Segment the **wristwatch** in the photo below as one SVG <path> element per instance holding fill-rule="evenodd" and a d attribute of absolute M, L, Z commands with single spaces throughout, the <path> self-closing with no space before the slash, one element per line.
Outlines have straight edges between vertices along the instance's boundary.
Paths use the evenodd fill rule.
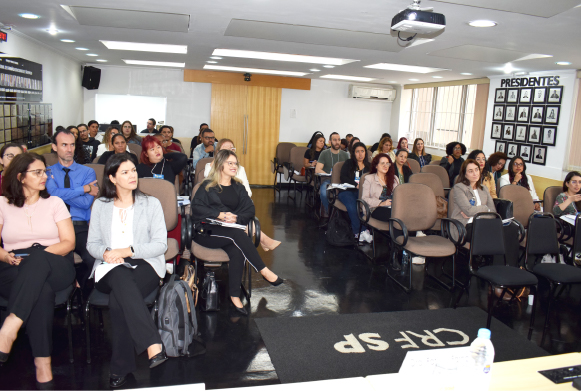
<path fill-rule="evenodd" d="M 135 251 L 133 246 L 131 244 L 129 247 L 132 254 L 131 255 L 132 259 L 135 255 Z"/>

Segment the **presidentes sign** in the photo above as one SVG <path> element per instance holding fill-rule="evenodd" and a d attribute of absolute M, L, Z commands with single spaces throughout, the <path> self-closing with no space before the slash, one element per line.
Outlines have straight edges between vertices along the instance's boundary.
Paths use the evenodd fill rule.
<path fill-rule="evenodd" d="M 560 76 L 544 76 L 540 77 L 527 77 L 519 78 L 501 79 L 501 87 L 537 87 L 554 86 L 558 86 L 560 82 Z"/>

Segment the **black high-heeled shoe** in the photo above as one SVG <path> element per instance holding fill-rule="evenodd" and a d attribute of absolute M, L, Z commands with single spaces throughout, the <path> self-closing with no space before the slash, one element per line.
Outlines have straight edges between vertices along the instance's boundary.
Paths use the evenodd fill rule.
<path fill-rule="evenodd" d="M 125 376 L 116 377 L 111 376 L 110 379 L 109 384 L 110 388 L 118 388 L 124 386 L 127 381 L 127 377 Z"/>
<path fill-rule="evenodd" d="M 162 348 L 161 352 L 155 355 L 151 358 L 149 360 L 150 364 L 149 367 L 150 369 L 155 367 L 159 365 L 168 360 L 168 357 L 164 346 L 162 343 Z"/>
<path fill-rule="evenodd" d="M 242 307 L 237 307 L 231 300 L 230 304 L 232 309 L 239 314 L 246 316 L 248 316 L 248 313 L 244 306 Z"/>
<path fill-rule="evenodd" d="M 10 353 L 8 353 L 0 352 L 0 363 L 5 363 L 8 359 Z"/>
<path fill-rule="evenodd" d="M 41 390 L 54 390 L 55 388 L 54 379 L 47 382 L 42 382 L 42 383 L 37 381 L 36 384 L 36 389 Z"/>
<path fill-rule="evenodd" d="M 285 282 L 284 281 L 284 280 L 279 277 L 276 278 L 278 279 L 273 282 L 271 282 L 268 280 L 263 276 L 263 279 L 268 282 L 273 286 L 278 286 Z"/>

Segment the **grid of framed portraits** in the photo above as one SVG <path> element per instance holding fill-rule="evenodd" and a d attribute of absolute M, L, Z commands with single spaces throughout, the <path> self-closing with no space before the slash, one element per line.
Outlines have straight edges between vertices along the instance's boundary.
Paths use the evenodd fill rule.
<path fill-rule="evenodd" d="M 495 151 L 507 153 L 508 157 L 521 156 L 527 162 L 542 165 L 546 165 L 547 147 L 556 145 L 556 139 L 558 128 L 563 90 L 563 86 L 541 87 L 501 88 L 495 89 L 493 117 L 491 132 L 491 138 L 495 140 Z"/>
<path fill-rule="evenodd" d="M 50 142 L 49 135 L 52 134 L 52 104 L 32 103 L 0 102 L 0 149 L 7 143 L 13 142 L 27 145 L 28 148 L 34 148 L 46 144 Z"/>

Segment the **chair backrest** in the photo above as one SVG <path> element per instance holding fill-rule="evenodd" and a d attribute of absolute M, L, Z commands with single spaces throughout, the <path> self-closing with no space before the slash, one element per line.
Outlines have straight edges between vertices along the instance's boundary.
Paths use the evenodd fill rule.
<path fill-rule="evenodd" d="M 438 196 L 445 197 L 444 189 L 441 181 L 439 177 L 435 174 L 424 172 L 426 173 L 419 173 L 413 174 L 410 178 L 409 183 L 420 183 L 425 185 L 431 188 L 435 195 Z"/>
<path fill-rule="evenodd" d="M 552 215 L 548 213 L 530 215 L 528 223 L 526 251 L 527 255 L 534 255 L 555 254 L 559 254 L 559 246 L 556 222 Z"/>
<path fill-rule="evenodd" d="M 362 199 L 363 186 L 365 179 L 369 174 L 370 173 L 366 173 L 365 175 L 364 173 L 360 179 L 359 186 L 358 199 Z"/>
<path fill-rule="evenodd" d="M 552 213 L 553 208 L 555 204 L 556 198 L 562 191 L 562 187 L 560 186 L 551 186 L 546 188 L 543 197 L 543 211 L 546 213 Z"/>
<path fill-rule="evenodd" d="M 294 170 L 300 172 L 304 164 L 304 155 L 308 148 L 306 147 L 295 147 L 290 148 L 287 158 L 284 162 L 279 160 L 280 163 L 292 163 Z"/>
<path fill-rule="evenodd" d="M 340 162 L 335 163 L 332 169 L 331 182 L 331 183 L 336 184 L 340 184 L 341 182 L 340 178 L 341 172 L 342 166 L 343 168 L 344 161 Z"/>
<path fill-rule="evenodd" d="M 407 161 L 411 170 L 413 174 L 420 173 L 421 171 L 421 167 L 419 162 L 413 159 L 408 159 Z"/>
<path fill-rule="evenodd" d="M 207 163 L 210 163 L 215 159 L 211 157 L 209 158 L 203 158 L 198 161 L 196 165 L 195 170 L 194 184 L 200 183 L 204 179 L 204 175 L 205 167 Z"/>
<path fill-rule="evenodd" d="M 466 238 L 471 241 L 470 250 L 472 255 L 480 256 L 495 255 L 505 255 L 505 249 L 502 219 L 495 213 L 487 213 L 482 215 L 478 215 L 473 219 L 472 228 L 472 238 Z"/>
<path fill-rule="evenodd" d="M 534 212 L 534 206 L 532 197 L 527 189 L 521 186 L 513 185 L 506 185 L 501 188 L 499 194 L 499 198 L 507 199 L 513 202 L 513 216 L 518 221 L 527 229 L 529 218 Z"/>
<path fill-rule="evenodd" d="M 100 190 L 102 188 L 104 176 L 104 169 L 105 165 L 101 164 L 96 164 L 93 163 L 89 164 L 85 164 L 86 167 L 90 167 L 91 168 L 95 171 L 96 175 L 97 182 L 99 186 Z"/>
<path fill-rule="evenodd" d="M 139 163 L 141 163 L 141 156 L 142 148 L 140 145 L 132 143 L 128 143 L 127 146 L 130 152 L 135 154 L 137 157 Z"/>
<path fill-rule="evenodd" d="M 276 157 L 278 161 L 279 164 L 290 162 L 290 154 L 292 149 L 296 147 L 296 144 L 287 142 L 282 142 L 277 145 L 276 152 Z"/>
<path fill-rule="evenodd" d="M 96 156 L 92 162 L 93 164 L 97 164 L 101 156 Z"/>
<path fill-rule="evenodd" d="M 174 184 L 166 180 L 154 178 L 139 178 L 139 189 L 145 194 L 157 198 L 161 203 L 164 214 L 165 221 L 167 232 L 172 230 L 177 226 L 178 218 L 177 193 Z"/>
<path fill-rule="evenodd" d="M 443 188 L 450 188 L 450 182 L 449 178 L 448 173 L 442 166 L 436 165 L 425 165 L 425 166 L 421 168 L 421 172 L 424 173 L 432 173 L 438 176 L 442 182 Z"/>
<path fill-rule="evenodd" d="M 437 209 L 435 196 L 433 191 L 426 185 L 415 183 L 407 183 L 398 185 L 393 191 L 392 206 L 391 216 L 403 221 L 409 231 L 422 231 L 431 229 L 434 225 L 437 219 Z"/>
<path fill-rule="evenodd" d="M 431 160 L 429 164 L 429 165 L 433 165 L 435 166 L 439 165 L 440 161 L 438 160 Z"/>
<path fill-rule="evenodd" d="M 46 162 L 46 165 L 47 167 L 55 164 L 58 163 L 58 157 L 56 153 L 46 153 L 42 155 L 44 158 Z"/>

